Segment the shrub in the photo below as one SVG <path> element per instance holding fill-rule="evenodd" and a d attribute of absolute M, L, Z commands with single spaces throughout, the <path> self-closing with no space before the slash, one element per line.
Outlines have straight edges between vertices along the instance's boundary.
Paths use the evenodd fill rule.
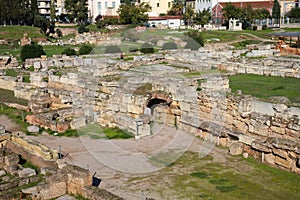
<path fill-rule="evenodd" d="M 186 49 L 197 50 L 202 46 L 194 40 L 190 38 L 185 41 L 187 42 L 184 48 Z"/>
<path fill-rule="evenodd" d="M 31 43 L 33 44 L 23 46 L 21 49 L 21 57 L 22 61 L 24 61 L 29 58 L 37 58 L 42 56 L 40 55 L 45 55 L 45 53 L 42 46 L 35 43 Z"/>
<path fill-rule="evenodd" d="M 85 32 L 89 32 L 89 28 L 87 28 L 84 24 L 80 24 L 82 25 L 79 25 L 78 29 L 78 33 L 81 34 Z"/>
<path fill-rule="evenodd" d="M 267 30 L 268 28 L 268 26 L 267 25 L 263 25 L 262 28 L 262 30 Z"/>
<path fill-rule="evenodd" d="M 62 31 L 60 29 L 56 29 L 56 33 L 59 38 L 63 36 Z"/>
<path fill-rule="evenodd" d="M 129 50 L 127 51 L 132 52 L 137 52 L 138 50 L 138 48 L 136 47 L 129 47 Z"/>
<path fill-rule="evenodd" d="M 121 50 L 119 46 L 115 45 L 113 45 L 105 47 L 105 53 L 121 53 Z"/>
<path fill-rule="evenodd" d="M 148 53 L 154 53 L 154 48 L 152 44 L 151 46 L 151 44 L 146 42 L 146 43 L 143 44 L 140 50 L 141 52 L 145 54 Z"/>
<path fill-rule="evenodd" d="M 204 40 L 201 33 L 197 31 L 190 31 L 184 34 L 189 37 L 186 40 L 188 43 L 190 39 L 194 40 L 194 43 L 198 43 L 200 47 L 203 47 L 204 45 Z"/>
<path fill-rule="evenodd" d="M 108 25 L 117 25 L 118 23 L 118 19 L 113 17 L 108 17 L 106 18 L 105 18 L 96 22 L 96 24 L 99 29 L 104 28 Z"/>
<path fill-rule="evenodd" d="M 69 48 L 65 48 L 62 52 L 62 54 L 66 54 L 68 56 L 76 55 L 76 51 L 72 48 L 68 47 Z"/>
<path fill-rule="evenodd" d="M 255 24 L 253 27 L 253 31 L 256 31 L 257 30 L 257 26 Z"/>
<path fill-rule="evenodd" d="M 166 42 L 168 43 L 164 43 L 162 47 L 163 49 L 164 50 L 177 49 L 177 44 L 174 42 Z"/>
<path fill-rule="evenodd" d="M 89 45 L 85 44 L 81 46 L 79 51 L 79 55 L 83 55 L 88 54 L 93 50 L 93 47 Z"/>

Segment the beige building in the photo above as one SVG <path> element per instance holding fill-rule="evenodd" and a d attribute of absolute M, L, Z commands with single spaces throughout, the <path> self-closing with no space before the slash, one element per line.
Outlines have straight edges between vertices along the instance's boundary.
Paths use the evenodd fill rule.
<path fill-rule="evenodd" d="M 151 9 L 150 13 L 149 11 L 148 14 L 151 17 L 159 16 L 161 14 L 165 14 L 171 9 L 173 0 L 139 0 L 138 3 L 146 3 L 150 5 Z"/>
<path fill-rule="evenodd" d="M 66 14 L 65 5 L 65 0 L 37 0 L 38 6 L 38 11 L 41 15 L 46 17 L 50 17 L 51 2 L 52 3 L 54 3 L 55 7 L 55 11 L 57 16 L 62 14 Z"/>

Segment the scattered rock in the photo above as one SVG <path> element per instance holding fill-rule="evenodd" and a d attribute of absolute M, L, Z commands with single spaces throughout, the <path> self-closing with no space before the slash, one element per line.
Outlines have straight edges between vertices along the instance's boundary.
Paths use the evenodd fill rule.
<path fill-rule="evenodd" d="M 3 178 L 2 176 L 2 181 L 5 182 L 9 181 L 10 179 L 10 177 L 8 176 L 4 176 Z"/>
<path fill-rule="evenodd" d="M 7 173 L 3 170 L 0 170 L 0 176 L 2 176 L 6 174 Z"/>
<path fill-rule="evenodd" d="M 248 158 L 249 154 L 247 153 L 243 153 L 243 157 L 246 158 Z"/>
<path fill-rule="evenodd" d="M 21 178 L 28 177 L 36 175 L 36 173 L 34 169 L 29 168 L 26 168 L 22 169 L 22 170 L 18 172 L 19 177 Z"/>
<path fill-rule="evenodd" d="M 38 133 L 39 131 L 39 127 L 37 126 L 28 126 L 27 129 L 28 132 L 31 133 Z"/>
<path fill-rule="evenodd" d="M 243 144 L 239 142 L 233 142 L 230 146 L 229 153 L 232 155 L 241 155 L 243 152 Z"/>
<path fill-rule="evenodd" d="M 0 125 L 0 134 L 6 133 L 5 132 L 5 127 Z"/>
<path fill-rule="evenodd" d="M 281 96 L 273 96 L 269 98 L 271 101 L 278 103 L 285 104 L 289 104 L 290 102 L 290 101 L 287 97 Z"/>

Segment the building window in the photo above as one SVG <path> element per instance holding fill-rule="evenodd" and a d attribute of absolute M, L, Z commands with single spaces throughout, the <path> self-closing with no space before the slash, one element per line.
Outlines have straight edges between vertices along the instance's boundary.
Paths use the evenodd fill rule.
<path fill-rule="evenodd" d="M 98 13 L 100 16 L 101 12 L 101 2 L 98 2 Z"/>
<path fill-rule="evenodd" d="M 105 1 L 105 9 L 107 9 L 108 5 L 107 1 L 106 3 Z"/>
<path fill-rule="evenodd" d="M 159 7 L 159 3 L 157 3 L 157 7 Z"/>
<path fill-rule="evenodd" d="M 112 4 L 112 8 L 116 8 L 116 2 L 113 1 Z"/>

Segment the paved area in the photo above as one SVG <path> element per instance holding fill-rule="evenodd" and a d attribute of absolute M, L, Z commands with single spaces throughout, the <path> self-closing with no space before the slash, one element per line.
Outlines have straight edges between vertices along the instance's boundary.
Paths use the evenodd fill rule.
<path fill-rule="evenodd" d="M 131 191 L 131 188 L 123 188 L 125 182 L 134 176 L 147 176 L 158 173 L 161 169 L 175 161 L 187 150 L 195 152 L 201 151 L 212 154 L 219 162 L 225 159 L 223 155 L 227 153 L 223 150 L 214 148 L 214 145 L 196 138 L 192 135 L 182 131 L 178 131 L 173 127 L 164 127 L 161 132 L 155 135 L 139 139 L 139 140 L 132 139 L 122 140 L 107 140 L 91 139 L 87 137 L 71 138 L 46 135 L 42 136 L 26 136 L 29 138 L 39 142 L 53 149 L 59 149 L 60 145 L 64 155 L 68 155 L 63 159 L 68 163 L 80 166 L 89 170 L 102 180 L 100 187 L 104 188 L 119 195 L 128 199 L 140 199 L 141 192 Z M 147 188 L 146 186 L 140 190 L 142 191 Z"/>

